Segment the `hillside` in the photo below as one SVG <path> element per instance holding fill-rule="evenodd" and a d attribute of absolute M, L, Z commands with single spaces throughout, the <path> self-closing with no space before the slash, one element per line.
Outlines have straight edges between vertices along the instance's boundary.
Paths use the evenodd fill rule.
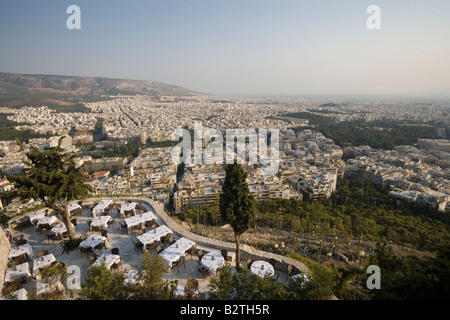
<path fill-rule="evenodd" d="M 154 96 L 188 96 L 196 93 L 190 90 L 177 86 L 151 81 L 115 79 L 96 77 L 84 77 L 49 75 L 34 75 L 22 74 L 0 73 L 0 106 L 14 106 L 23 105 L 29 102 L 29 105 L 40 104 L 44 102 L 51 104 L 58 104 L 74 102 L 94 100 L 106 95 L 115 95 L 142 94 Z"/>

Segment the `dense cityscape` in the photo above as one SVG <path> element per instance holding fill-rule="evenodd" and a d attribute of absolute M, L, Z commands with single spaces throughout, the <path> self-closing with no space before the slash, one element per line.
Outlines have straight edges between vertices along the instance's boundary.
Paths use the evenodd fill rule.
<path fill-rule="evenodd" d="M 177 178 L 177 167 L 170 158 L 171 150 L 176 141 L 171 142 L 171 135 L 175 128 L 193 129 L 195 120 L 202 121 L 204 132 L 208 127 L 222 130 L 238 128 L 280 129 L 279 171 L 276 176 L 263 175 L 256 164 L 247 166 L 249 175 L 247 179 L 252 193 L 259 200 L 270 198 L 329 198 L 336 189 L 336 177 L 367 180 L 385 189 L 390 187 L 392 196 L 405 201 L 418 201 L 441 211 L 450 209 L 449 142 L 446 138 L 446 129 L 449 125 L 449 107 L 444 103 L 424 103 L 397 101 L 335 101 L 329 104 L 326 100 L 286 98 L 224 98 L 210 96 L 172 97 L 126 96 L 97 102 L 85 103 L 90 112 L 58 113 L 47 107 L 0 108 L 0 112 L 7 115 L 8 120 L 21 123 L 14 128 L 20 130 L 30 130 L 34 133 L 51 135 L 53 137 L 30 139 L 29 144 L 42 147 L 57 145 L 59 137 L 66 136 L 63 145 L 66 150 L 83 155 L 77 160 L 80 165 L 86 161 L 90 175 L 85 181 L 93 186 L 97 194 L 129 194 L 150 196 L 167 204 L 172 196 L 177 210 L 214 203 L 224 177 L 224 165 L 193 165 L 185 167 L 183 176 Z M 338 145 L 320 132 L 320 127 L 306 119 L 283 116 L 302 112 L 325 115 L 336 122 L 365 121 L 369 126 L 372 122 L 389 119 L 391 123 L 406 121 L 413 126 L 431 126 L 440 139 L 418 139 L 414 145 L 399 145 L 390 150 L 376 149 L 366 145 Z M 0 141 L 0 170 L 6 175 L 2 181 L 2 191 L 9 191 L 14 188 L 7 180 L 7 174 L 18 174 L 24 167 L 25 154 L 21 152 L 16 141 Z M 134 157 L 130 154 L 106 157 L 101 153 L 113 143 L 115 147 L 140 142 L 139 154 Z M 16 202 L 3 204 L 8 213 L 18 213 L 20 209 Z M 173 144 L 166 147 L 146 147 L 147 143 L 159 142 Z M 101 135 L 95 130 L 99 123 L 101 127 Z M 375 128 L 382 131 L 390 128 Z"/>

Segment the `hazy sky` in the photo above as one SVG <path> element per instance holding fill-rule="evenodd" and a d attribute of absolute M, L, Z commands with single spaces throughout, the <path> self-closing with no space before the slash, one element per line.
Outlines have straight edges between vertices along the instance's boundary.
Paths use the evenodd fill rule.
<path fill-rule="evenodd" d="M 222 95 L 341 95 L 354 94 L 409 95 L 428 97 L 450 97 L 450 0 L 344 0 L 277 1 L 257 0 L 174 0 L 86 1 L 82 0 L 28 1 L 0 1 L 0 72 L 52 74 L 150 80 L 177 85 L 201 92 Z M 71 3 L 81 7 L 81 30 L 70 30 L 65 26 L 68 15 L 65 10 Z M 381 30 L 369 30 L 366 25 L 368 6 L 373 4 L 381 7 Z"/>

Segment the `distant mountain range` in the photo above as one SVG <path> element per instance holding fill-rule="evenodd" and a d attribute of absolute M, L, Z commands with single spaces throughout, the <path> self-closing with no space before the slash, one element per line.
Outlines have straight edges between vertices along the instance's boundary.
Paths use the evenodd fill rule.
<path fill-rule="evenodd" d="M 151 81 L 115 79 L 97 77 L 83 77 L 71 76 L 49 75 L 16 74 L 8 73 L 0 73 L 0 105 L 8 105 L 18 103 L 33 102 L 33 100 L 41 100 L 50 99 L 53 101 L 69 101 L 73 102 L 83 100 L 90 100 L 98 98 L 105 95 L 116 95 L 120 94 L 124 95 L 143 94 L 153 96 L 187 96 L 197 94 L 196 92 L 177 86 Z"/>

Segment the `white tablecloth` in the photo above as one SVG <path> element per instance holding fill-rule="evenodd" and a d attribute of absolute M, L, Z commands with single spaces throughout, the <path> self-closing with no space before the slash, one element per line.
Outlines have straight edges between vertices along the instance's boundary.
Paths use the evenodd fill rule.
<path fill-rule="evenodd" d="M 91 227 L 98 228 L 105 230 L 107 229 L 109 220 L 111 219 L 111 216 L 107 215 L 105 216 L 101 216 L 95 217 L 92 221 L 90 225 L 91 230 L 93 228 Z"/>
<path fill-rule="evenodd" d="M 8 258 L 11 259 L 15 257 L 18 257 L 24 254 L 27 254 L 28 257 L 31 258 L 33 254 L 33 250 L 29 243 L 22 245 L 21 245 L 16 249 L 10 249 Z"/>
<path fill-rule="evenodd" d="M 92 211 L 94 217 L 97 215 L 102 215 L 107 207 L 112 204 L 112 200 L 103 200 L 95 206 Z"/>
<path fill-rule="evenodd" d="M 138 205 L 139 204 L 133 202 L 131 203 L 125 203 L 121 205 L 120 213 L 122 217 L 124 217 L 125 211 L 134 211 L 135 209 L 136 205 Z M 135 212 L 133 214 L 134 216 Z"/>
<path fill-rule="evenodd" d="M 301 284 L 301 288 L 303 288 L 305 286 L 306 282 L 308 282 L 310 281 L 307 275 L 305 274 L 298 274 L 291 276 L 289 279 L 289 281 L 301 281 L 299 280 L 303 278 L 303 280 Z"/>
<path fill-rule="evenodd" d="M 75 203 L 70 203 L 68 206 L 68 210 L 70 214 L 72 210 L 73 211 L 79 209 L 81 210 L 82 208 L 79 204 Z"/>
<path fill-rule="evenodd" d="M 51 230 L 52 233 L 56 235 L 62 235 L 65 231 L 66 233 L 67 229 L 64 223 L 59 223 L 58 225 L 54 226 Z M 73 227 L 74 227 L 73 223 L 72 226 Z"/>
<path fill-rule="evenodd" d="M 142 214 L 141 214 L 128 218 L 124 219 L 125 222 L 127 226 L 128 233 L 130 233 L 132 229 L 132 227 L 140 224 L 144 224 L 147 222 L 154 220 L 156 220 L 156 216 L 151 212 L 147 212 Z"/>
<path fill-rule="evenodd" d="M 167 248 L 159 254 L 162 258 L 165 265 L 165 267 L 172 267 L 175 262 L 177 262 L 180 258 L 186 254 L 186 251 L 196 246 L 196 244 L 192 241 L 183 237 Z"/>
<path fill-rule="evenodd" d="M 13 296 L 18 300 L 28 300 L 28 292 L 23 288 L 20 289 L 11 293 L 11 296 Z M 5 296 L 1 296 L 3 297 L 0 297 L 0 300 L 6 300 Z"/>
<path fill-rule="evenodd" d="M 272 265 L 266 261 L 258 260 L 259 261 L 254 261 L 251 265 L 251 273 L 260 276 L 258 277 L 263 277 L 267 275 L 272 276 L 274 275 L 274 269 Z"/>
<path fill-rule="evenodd" d="M 36 227 L 39 227 L 41 225 L 49 225 L 51 226 L 55 224 L 56 223 L 60 222 L 57 218 L 56 216 L 47 216 L 40 219 L 39 220 L 36 225 Z"/>
<path fill-rule="evenodd" d="M 8 268 L 5 273 L 5 283 L 11 282 L 12 281 L 23 276 L 31 277 L 32 275 L 30 271 L 30 266 L 28 262 L 24 263 L 14 267 Z"/>
<path fill-rule="evenodd" d="M 56 259 L 54 255 L 53 254 L 49 254 L 39 258 L 37 258 L 33 260 L 33 277 L 36 277 L 41 269 L 51 266 L 51 265 Z"/>
<path fill-rule="evenodd" d="M 218 269 L 219 269 L 224 266 L 225 261 L 224 257 L 218 252 L 212 252 L 204 255 L 201 260 L 201 264 L 208 270 L 213 274 L 216 274 Z"/>
<path fill-rule="evenodd" d="M 45 211 L 43 210 L 39 210 L 39 211 L 28 214 L 27 216 L 31 222 L 32 223 L 35 225 L 36 225 L 36 222 L 45 217 Z"/>
<path fill-rule="evenodd" d="M 92 265 L 93 266 L 97 267 L 101 266 L 101 261 L 103 261 L 105 262 L 105 266 L 109 269 L 115 264 L 120 262 L 121 261 L 121 257 L 119 255 L 109 254 L 101 254 L 97 259 Z"/>
<path fill-rule="evenodd" d="M 50 284 L 46 282 L 39 280 L 36 284 L 36 295 L 39 296 L 43 295 L 44 294 L 50 293 L 58 289 L 62 291 L 64 290 L 64 286 L 60 280 L 56 280 L 52 281 L 52 285 L 50 287 Z"/>
<path fill-rule="evenodd" d="M 147 245 L 151 244 L 156 241 L 159 241 L 161 237 L 167 236 L 167 235 L 172 233 L 172 230 L 165 225 L 162 225 L 141 235 L 136 238 L 144 245 L 144 250 L 146 250 Z"/>
<path fill-rule="evenodd" d="M 137 270 L 130 270 L 125 278 L 124 282 L 129 285 L 135 285 L 139 284 L 137 277 L 139 273 Z"/>
<path fill-rule="evenodd" d="M 107 240 L 107 238 L 100 235 L 96 235 L 96 234 L 90 236 L 79 244 L 79 246 L 86 248 L 93 248 L 100 244 L 100 243 L 105 242 L 107 248 L 108 247 L 109 247 Z"/>

